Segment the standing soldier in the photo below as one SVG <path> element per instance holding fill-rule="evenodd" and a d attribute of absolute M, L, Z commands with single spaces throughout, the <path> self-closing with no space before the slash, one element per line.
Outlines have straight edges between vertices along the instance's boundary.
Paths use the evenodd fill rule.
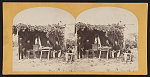
<path fill-rule="evenodd" d="M 78 37 L 77 43 L 78 47 L 77 50 L 78 48 L 77 52 L 77 56 L 78 60 L 80 58 L 82 58 L 83 51 L 82 48 L 83 50 L 82 46 L 82 42 L 81 37 Z"/>
<path fill-rule="evenodd" d="M 86 53 L 86 58 L 90 57 L 89 56 L 89 52 L 91 51 L 91 45 L 89 41 L 90 40 L 86 40 L 84 47 L 84 49 Z M 93 51 L 92 54 L 94 54 Z"/>
<path fill-rule="evenodd" d="M 26 49 L 25 56 L 27 52 L 27 57 L 29 60 L 31 49 L 32 51 L 32 45 L 30 41 L 31 40 L 27 40 L 26 47 Z"/>
<path fill-rule="evenodd" d="M 23 59 L 23 53 L 25 49 L 23 47 L 23 42 L 22 38 L 19 38 L 19 61 L 21 56 L 21 59 Z"/>

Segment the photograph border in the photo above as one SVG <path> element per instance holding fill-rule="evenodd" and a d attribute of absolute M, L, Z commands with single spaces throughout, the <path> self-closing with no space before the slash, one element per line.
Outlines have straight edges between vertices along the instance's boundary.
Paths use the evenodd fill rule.
<path fill-rule="evenodd" d="M 15 15 L 21 11 L 26 8 L 38 7 L 42 6 L 49 7 L 53 6 L 54 7 L 58 7 L 58 5 L 59 3 L 52 2 L 52 3 L 19 3 L 20 2 L 14 3 L 8 2 L 4 2 L 3 5 L 3 39 L 3 73 L 5 75 L 10 75 L 23 74 L 25 75 L 30 74 L 35 75 L 33 74 L 38 74 L 42 75 L 46 74 L 65 75 L 65 74 L 70 75 L 147 75 L 147 20 L 148 4 L 146 3 L 90 3 L 93 4 L 104 4 L 101 6 L 102 5 L 97 5 L 97 7 L 108 6 L 118 7 L 128 9 L 130 9 L 130 11 L 135 12 L 133 13 L 137 16 L 139 24 L 138 23 L 139 29 L 139 39 L 138 46 L 139 64 L 139 72 L 12 72 L 12 52 L 8 52 L 8 51 L 12 51 L 12 22 Z M 141 6 L 135 6 L 131 5 L 132 4 L 138 4 Z M 65 4 L 62 6 L 68 6 L 64 3 L 60 3 L 61 4 Z M 16 6 L 21 5 L 23 7 L 17 7 Z M 61 6 L 59 6 L 59 8 L 64 8 Z M 48 4 L 52 4 L 53 5 L 48 5 Z M 71 4 L 75 4 L 75 3 L 71 3 Z M 129 6 L 126 6 L 124 5 L 128 5 Z M 14 6 L 16 7 L 10 7 L 13 6 Z M 78 4 L 80 4 L 81 3 L 77 3 Z M 68 2 L 67 4 L 69 4 Z M 92 9 L 92 6 L 91 7 Z M 138 7 L 140 8 L 137 8 Z M 14 10 L 15 9 L 17 10 Z M 13 10 L 15 11 L 12 11 Z"/>

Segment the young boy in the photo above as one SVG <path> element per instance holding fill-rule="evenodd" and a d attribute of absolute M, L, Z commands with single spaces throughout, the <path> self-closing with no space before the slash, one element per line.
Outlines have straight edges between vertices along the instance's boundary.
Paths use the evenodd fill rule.
<path fill-rule="evenodd" d="M 124 61 L 127 62 L 129 56 L 129 61 L 133 62 L 131 61 L 134 61 L 132 59 L 133 57 L 130 47 L 127 47 L 124 53 Z"/>
<path fill-rule="evenodd" d="M 75 54 L 74 56 L 75 52 L 75 46 L 71 46 L 73 47 L 69 47 L 67 52 L 65 53 L 66 61 L 67 63 L 69 60 L 70 57 L 70 61 L 73 61 L 74 59 Z"/>

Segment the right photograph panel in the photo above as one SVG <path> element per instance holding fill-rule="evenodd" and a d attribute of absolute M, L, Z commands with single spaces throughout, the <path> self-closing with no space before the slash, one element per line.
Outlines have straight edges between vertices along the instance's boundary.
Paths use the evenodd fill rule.
<path fill-rule="evenodd" d="M 82 61 L 78 67 L 83 68 L 77 71 L 84 72 L 91 72 L 89 71 L 96 72 L 138 72 L 138 21 L 135 15 L 131 12 L 125 9 L 120 8 L 116 7 L 99 7 L 90 9 L 84 11 L 81 13 L 79 15 L 76 19 L 75 31 L 77 36 L 77 58 L 82 60 Z"/>

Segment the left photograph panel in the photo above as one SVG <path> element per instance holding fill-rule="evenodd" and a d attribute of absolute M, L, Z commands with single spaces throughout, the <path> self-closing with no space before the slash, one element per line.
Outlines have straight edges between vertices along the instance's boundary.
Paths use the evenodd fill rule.
<path fill-rule="evenodd" d="M 72 46 L 75 49 L 77 49 L 76 45 L 75 34 L 75 27 L 74 29 L 75 20 L 73 16 L 68 12 L 64 10 L 52 7 L 33 7 L 35 8 L 31 8 L 23 10 L 16 15 L 13 21 L 13 66 L 13 70 L 14 72 L 58 72 L 58 70 L 56 71 L 55 68 L 55 64 L 57 67 L 59 60 L 64 60 L 63 59 L 64 56 L 65 58 L 65 54 L 62 53 L 64 52 L 66 47 Z M 52 69 L 50 70 L 49 71 L 49 66 Z M 48 60 L 51 59 L 51 61 Z M 64 64 L 65 60 L 64 62 L 62 61 Z M 61 63 L 59 63 L 59 64 L 63 64 Z M 48 65 L 51 64 L 51 66 Z"/>

